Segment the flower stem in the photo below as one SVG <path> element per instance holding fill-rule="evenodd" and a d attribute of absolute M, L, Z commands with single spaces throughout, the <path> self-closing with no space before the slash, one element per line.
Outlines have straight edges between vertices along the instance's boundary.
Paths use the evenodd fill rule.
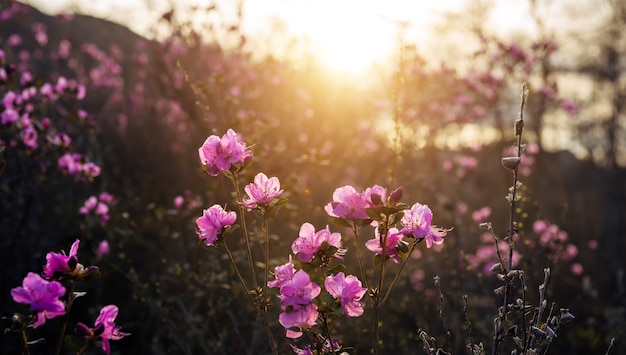
<path fill-rule="evenodd" d="M 238 176 L 236 172 L 233 172 L 231 181 L 232 181 L 235 189 L 238 207 L 241 218 L 241 223 L 246 245 L 248 260 L 249 268 L 253 283 L 253 287 L 257 290 L 258 286 L 256 275 L 254 268 L 249 235 L 247 228 L 246 220 L 245 215 L 245 209 L 243 205 L 243 201 L 240 189 L 239 187 Z"/>
<path fill-rule="evenodd" d="M 58 355 L 60 354 L 63 346 L 65 332 L 71 309 L 73 304 L 75 288 L 76 288 L 76 280 L 70 280 L 70 290 L 68 298 L 68 303 L 66 309 L 63 323 L 61 329 L 59 339 L 56 350 L 55 354 Z"/>
<path fill-rule="evenodd" d="M 389 286 L 381 302 L 380 301 L 380 306 L 382 307 L 388 298 L 390 294 L 391 290 L 395 285 L 399 279 L 400 275 L 402 272 L 404 268 L 407 263 L 410 256 L 414 250 L 415 247 L 419 241 L 424 240 L 422 239 L 413 242 L 407 256 L 403 261 L 398 272 L 397 273 Z"/>
<path fill-rule="evenodd" d="M 25 326 L 22 330 L 21 335 L 22 333 L 22 339 L 24 343 L 24 348 L 21 354 L 30 355 L 30 353 L 28 347 L 28 339 L 26 333 L 26 328 Z"/>
<path fill-rule="evenodd" d="M 369 288 L 367 280 L 365 275 L 363 263 L 363 259 L 361 254 L 359 242 L 358 238 L 359 238 L 358 230 L 355 222 L 352 226 L 352 229 L 355 236 L 355 247 L 357 254 L 358 261 L 361 275 L 361 278 L 366 288 Z"/>

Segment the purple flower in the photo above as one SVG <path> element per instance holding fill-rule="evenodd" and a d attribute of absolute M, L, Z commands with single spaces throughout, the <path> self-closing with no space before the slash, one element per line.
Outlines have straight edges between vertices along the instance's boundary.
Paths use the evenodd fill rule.
<path fill-rule="evenodd" d="M 230 170 L 233 164 L 238 164 L 243 165 L 247 161 L 252 158 L 252 152 L 246 146 L 245 142 L 241 141 L 241 137 L 230 128 L 224 136 L 220 137 L 213 135 L 209 136 L 204 143 L 199 149 L 199 157 L 202 164 L 207 166 L 207 173 L 212 176 L 216 176 L 221 172 Z"/>
<path fill-rule="evenodd" d="M 401 243 L 408 244 L 402 240 L 403 234 L 399 232 L 396 228 L 390 228 L 387 234 L 385 246 L 385 256 L 390 258 L 396 263 L 400 262 L 400 257 L 399 253 L 398 244 Z M 381 236 L 379 234 L 377 227 L 375 230 L 375 238 L 370 240 L 366 242 L 366 247 L 377 254 L 382 256 L 383 252 L 382 247 L 380 243 Z"/>
<path fill-rule="evenodd" d="M 204 241 L 207 246 L 213 245 L 221 235 L 224 229 L 225 228 L 232 225 L 235 221 L 237 217 L 236 213 L 232 211 L 226 211 L 220 206 L 216 204 L 209 208 L 203 211 L 203 216 L 197 218 L 196 222 L 198 229 L 198 235 L 200 239 Z"/>
<path fill-rule="evenodd" d="M 259 173 L 254 177 L 254 182 L 245 186 L 245 191 L 250 198 L 243 201 L 243 205 L 250 210 L 255 208 L 259 205 L 268 205 L 271 200 L 281 195 L 284 190 L 280 189 L 280 183 L 277 177 L 268 178 L 264 173 Z"/>
<path fill-rule="evenodd" d="M 110 252 L 110 248 L 109 244 L 107 240 L 103 240 L 99 243 L 98 247 L 97 252 L 98 257 L 101 258 L 109 254 Z"/>
<path fill-rule="evenodd" d="M 323 245 L 336 247 L 339 250 L 333 255 L 340 259 L 344 253 L 345 255 L 345 249 L 341 248 L 341 235 L 338 233 L 331 233 L 328 225 L 326 228 L 316 232 L 314 226 L 307 222 L 302 225 L 299 233 L 299 237 L 292 243 L 292 252 L 297 255 L 298 259 L 302 262 L 311 262 L 315 254 L 319 252 Z"/>
<path fill-rule="evenodd" d="M 367 288 L 363 288 L 360 280 L 356 277 L 352 275 L 345 276 L 343 272 L 340 272 L 333 277 L 330 276 L 325 279 L 324 285 L 327 292 L 336 299 L 339 298 L 343 309 L 346 316 L 351 317 L 357 317 L 363 314 L 364 310 L 360 301 L 367 290 Z"/>
<path fill-rule="evenodd" d="M 417 203 L 411 207 L 411 209 L 406 211 L 401 221 L 403 227 L 401 232 L 405 235 L 412 236 L 418 239 L 425 238 L 427 247 L 431 248 L 433 244 L 439 245 L 445 242 L 443 238 L 451 229 L 440 228 L 431 224 L 433 215 L 432 212 L 428 206 Z"/>
<path fill-rule="evenodd" d="M 45 323 L 45 318 L 50 319 L 65 314 L 65 305 L 59 298 L 65 294 L 65 288 L 57 281 L 47 281 L 43 279 L 38 274 L 30 272 L 23 280 L 23 286 L 14 288 L 10 291 L 15 302 L 25 304 L 30 304 L 30 310 L 36 314 L 36 319 L 33 326 L 35 329 Z"/>
<path fill-rule="evenodd" d="M 72 245 L 68 256 L 63 250 L 61 253 L 49 252 L 46 256 L 47 263 L 44 268 L 44 276 L 47 278 L 59 278 L 73 271 L 76 267 L 78 263 L 77 252 L 80 241 L 77 239 Z"/>
<path fill-rule="evenodd" d="M 274 272 L 275 280 L 268 282 L 267 286 L 272 288 L 276 287 L 280 288 L 286 281 L 290 281 L 293 277 L 296 271 L 292 262 L 292 257 L 293 256 L 289 255 L 289 262 L 285 264 L 281 265 L 275 267 Z"/>
<path fill-rule="evenodd" d="M 309 304 L 305 306 L 285 307 L 284 312 L 280 313 L 279 317 L 279 321 L 282 326 L 286 328 L 286 336 L 293 339 L 301 336 L 303 332 L 316 325 L 316 321 L 319 315 L 316 304 Z M 299 328 L 301 331 L 296 331 L 289 328 Z"/>
<path fill-rule="evenodd" d="M 279 297 L 283 305 L 289 305 L 293 306 L 298 305 L 306 305 L 311 303 L 314 298 L 315 298 L 320 294 L 321 290 L 320 286 L 310 280 L 310 276 L 303 270 L 298 270 L 289 281 L 287 280 L 281 285 Z"/>
<path fill-rule="evenodd" d="M 371 206 L 363 194 L 357 192 L 355 188 L 349 185 L 348 185 L 335 189 L 333 196 L 333 201 L 325 206 L 325 211 L 332 217 L 344 218 L 354 220 L 365 220 L 369 218 L 365 209 Z"/>
<path fill-rule="evenodd" d="M 109 340 L 118 340 L 131 334 L 127 333 L 121 332 L 119 327 L 116 327 L 115 322 L 118 312 L 118 307 L 114 305 L 109 305 L 102 308 L 95 322 L 94 328 L 90 328 L 82 323 L 77 323 L 76 328 L 77 332 L 89 340 L 101 338 L 102 344 L 102 348 L 106 353 L 108 355 L 110 354 L 110 347 Z"/>

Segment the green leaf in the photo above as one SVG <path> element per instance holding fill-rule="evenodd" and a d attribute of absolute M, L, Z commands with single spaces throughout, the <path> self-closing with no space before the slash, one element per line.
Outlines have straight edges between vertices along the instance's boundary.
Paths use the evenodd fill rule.
<path fill-rule="evenodd" d="M 378 211 L 372 208 L 366 208 L 366 212 L 369 217 L 373 220 L 379 221 L 382 220 L 382 216 L 380 215 Z"/>
<path fill-rule="evenodd" d="M 79 351 L 84 345 L 81 340 L 77 335 L 73 334 L 71 335 L 65 336 L 65 341 L 71 345 L 76 351 Z"/>
<path fill-rule="evenodd" d="M 88 293 L 86 292 L 75 291 L 74 293 L 73 291 L 72 299 L 74 300 L 78 298 L 86 295 Z"/>
<path fill-rule="evenodd" d="M 401 239 L 397 244 L 397 249 L 401 252 L 405 254 L 407 254 L 409 250 L 408 245 L 404 242 Z"/>
<path fill-rule="evenodd" d="M 382 206 L 380 209 L 381 212 L 388 216 L 389 216 L 398 212 L 400 211 L 395 207 Z"/>
<path fill-rule="evenodd" d="M 339 249 L 337 247 L 333 246 L 329 246 L 325 252 L 324 255 L 329 256 L 331 256 L 335 254 Z"/>
<path fill-rule="evenodd" d="M 331 220 L 331 223 L 338 227 L 343 228 L 352 228 L 352 227 L 349 222 L 342 218 L 333 217 Z"/>
<path fill-rule="evenodd" d="M 327 305 L 328 304 L 322 304 L 318 306 L 318 312 L 321 313 L 333 313 L 335 310 Z"/>
<path fill-rule="evenodd" d="M 269 220 L 275 218 L 277 214 L 278 209 L 272 206 L 268 206 L 268 207 L 265 212 L 264 218 L 267 220 Z"/>
<path fill-rule="evenodd" d="M 272 206 L 280 207 L 285 205 L 288 203 L 288 199 L 284 197 L 283 197 L 279 199 L 273 199 L 270 203 L 269 205 Z"/>
<path fill-rule="evenodd" d="M 87 271 L 81 275 L 81 279 L 87 281 L 92 281 L 97 279 L 101 277 L 102 276 L 101 272 L 97 269 L 95 269 Z"/>
<path fill-rule="evenodd" d="M 345 265 L 343 264 L 340 264 L 336 265 L 329 270 L 329 273 L 335 275 L 339 273 L 339 272 L 343 272 L 345 273 L 347 269 Z"/>
<path fill-rule="evenodd" d="M 395 214 L 394 214 L 390 223 L 391 226 L 395 225 L 399 222 L 400 222 L 404 215 L 403 213 L 397 213 Z"/>
<path fill-rule="evenodd" d="M 523 344 L 521 338 L 519 336 L 515 336 L 514 338 L 513 336 L 513 340 L 519 349 L 523 349 Z"/>
<path fill-rule="evenodd" d="M 326 293 L 323 293 L 319 296 L 321 301 L 324 302 L 328 303 L 333 304 L 336 302 L 334 298 L 330 294 Z"/>
<path fill-rule="evenodd" d="M 38 338 L 40 339 L 32 340 L 28 341 L 27 343 L 28 345 L 32 345 L 40 343 L 45 342 L 45 338 Z"/>
<path fill-rule="evenodd" d="M 397 204 L 396 207 L 399 210 L 404 210 L 409 209 L 412 207 L 409 205 L 405 203 L 401 202 Z"/>
<path fill-rule="evenodd" d="M 379 254 L 376 254 L 374 257 L 374 265 L 378 265 L 379 264 L 383 261 L 383 257 Z"/>

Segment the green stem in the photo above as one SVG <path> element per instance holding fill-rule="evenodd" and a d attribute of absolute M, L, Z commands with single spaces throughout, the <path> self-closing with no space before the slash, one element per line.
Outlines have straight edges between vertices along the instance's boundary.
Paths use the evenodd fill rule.
<path fill-rule="evenodd" d="M 358 261 L 361 274 L 361 278 L 364 284 L 365 288 L 369 288 L 367 280 L 365 276 L 364 268 L 363 264 L 363 260 L 360 249 L 359 240 L 359 236 L 357 227 L 356 222 L 352 224 L 352 229 L 355 236 L 355 247 L 357 254 Z"/>
<path fill-rule="evenodd" d="M 381 308 L 382 307 L 388 298 L 392 289 L 395 285 L 399 279 L 400 275 L 402 272 L 404 268 L 407 263 L 410 256 L 414 250 L 415 247 L 419 241 L 424 240 L 422 239 L 413 242 L 407 256 L 403 261 L 398 272 L 395 276 L 387 290 L 384 297 L 380 304 Z"/>
<path fill-rule="evenodd" d="M 247 287 L 246 286 L 241 274 L 237 266 L 236 265 L 234 258 L 227 245 L 225 241 L 221 244 L 223 244 L 228 256 L 232 266 L 241 285 L 251 304 L 257 313 L 259 312 L 259 309 L 256 303 L 252 297 Z"/>
<path fill-rule="evenodd" d="M 66 309 L 64 320 L 61 328 L 60 335 L 55 354 L 58 355 L 60 354 L 62 349 L 66 327 L 69 319 L 69 314 L 71 310 L 73 304 L 75 288 L 76 288 L 76 283 L 74 280 L 70 280 L 70 290 L 68 298 L 68 303 Z"/>
<path fill-rule="evenodd" d="M 278 355 L 277 345 L 272 334 L 269 321 L 267 317 L 267 308 L 269 299 L 267 295 L 268 288 L 269 262 L 269 221 L 264 212 L 263 217 L 263 225 L 262 225 L 264 237 L 265 251 L 264 249 L 265 258 L 264 262 L 265 268 L 264 272 L 263 295 L 263 300 L 262 311 L 267 333 L 270 343 L 271 348 L 274 355 Z"/>
<path fill-rule="evenodd" d="M 246 220 L 245 215 L 245 208 L 243 204 L 242 196 L 240 191 L 237 173 L 232 172 L 232 181 L 235 189 L 238 207 L 241 218 L 241 222 L 242 228 L 244 235 L 247 252 L 249 268 L 253 283 L 253 287 L 256 289 L 258 288 L 258 284 L 254 268 L 249 235 L 247 228 Z"/>

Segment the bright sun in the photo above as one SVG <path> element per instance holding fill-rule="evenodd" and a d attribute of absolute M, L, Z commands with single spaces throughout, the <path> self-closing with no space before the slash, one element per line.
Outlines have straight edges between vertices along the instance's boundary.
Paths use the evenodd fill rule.
<path fill-rule="evenodd" d="M 249 14 L 259 14 L 271 8 L 271 16 L 284 21 L 288 31 L 294 36 L 306 39 L 312 51 L 319 61 L 332 70 L 345 73 L 360 74 L 365 72 L 373 65 L 388 58 L 398 47 L 397 37 L 400 29 L 399 23 L 410 23 L 414 29 L 427 23 L 430 9 L 426 3 L 421 1 L 393 0 L 382 1 L 360 0 L 319 0 L 315 1 L 297 0 L 281 1 L 256 2 L 252 1 L 247 3 Z"/>

